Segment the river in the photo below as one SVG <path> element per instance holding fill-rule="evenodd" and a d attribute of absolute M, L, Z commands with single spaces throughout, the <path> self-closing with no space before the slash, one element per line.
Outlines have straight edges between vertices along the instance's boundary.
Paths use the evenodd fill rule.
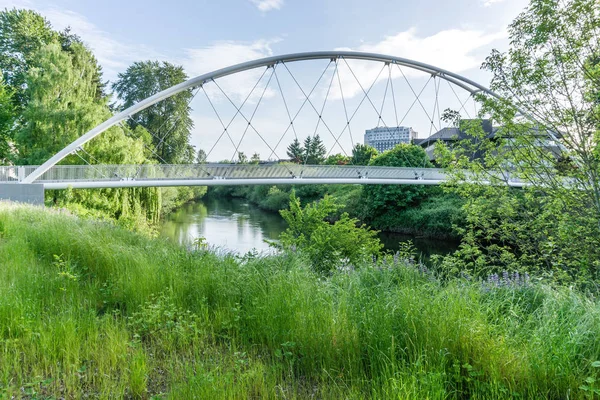
<path fill-rule="evenodd" d="M 161 236 L 169 238 L 181 244 L 186 245 L 192 244 L 198 237 L 204 237 L 210 246 L 225 250 L 244 254 L 255 249 L 260 252 L 272 250 L 265 241 L 276 241 L 281 233 L 286 229 L 286 223 L 278 214 L 264 211 L 242 199 L 204 199 L 200 201 L 187 204 L 170 214 L 161 226 Z M 386 249 L 393 250 L 398 249 L 400 241 L 411 240 L 418 251 L 427 260 L 432 254 L 446 254 L 457 249 L 457 244 L 451 241 L 417 238 L 405 235 L 381 232 L 379 236 Z"/>

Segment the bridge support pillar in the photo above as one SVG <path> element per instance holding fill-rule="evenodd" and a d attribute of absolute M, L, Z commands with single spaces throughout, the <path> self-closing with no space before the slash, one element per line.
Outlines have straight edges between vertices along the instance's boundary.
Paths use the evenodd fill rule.
<path fill-rule="evenodd" d="M 0 201 L 5 200 L 42 206 L 44 205 L 44 184 L 28 184 L 8 183 L 4 184 L 0 183 Z"/>

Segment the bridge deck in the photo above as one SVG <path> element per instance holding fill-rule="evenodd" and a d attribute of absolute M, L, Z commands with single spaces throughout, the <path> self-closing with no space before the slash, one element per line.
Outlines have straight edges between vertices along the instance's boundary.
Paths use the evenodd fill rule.
<path fill-rule="evenodd" d="M 119 187 L 233 185 L 264 184 L 310 184 L 317 183 L 338 184 L 343 183 L 366 184 L 405 184 L 438 185 L 449 179 L 442 169 L 430 168 L 410 168 L 363 166 L 347 166 L 280 164 L 261 164 L 257 165 L 239 164 L 196 164 L 182 165 L 147 164 L 143 165 L 62 165 L 53 167 L 40 176 L 36 183 L 42 183 L 46 189 L 85 188 Z M 30 173 L 35 170 L 36 166 L 0 166 L 0 183 L 19 183 Z M 518 179 L 507 182 L 512 186 L 522 186 Z"/>

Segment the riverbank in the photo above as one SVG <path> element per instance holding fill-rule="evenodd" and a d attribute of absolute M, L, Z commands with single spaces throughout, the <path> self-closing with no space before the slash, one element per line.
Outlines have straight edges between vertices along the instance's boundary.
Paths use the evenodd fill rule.
<path fill-rule="evenodd" d="M 199 238 L 204 238 L 207 244 L 218 249 L 244 254 L 250 251 L 266 252 L 272 252 L 273 248 L 265 241 L 274 242 L 278 241 L 280 234 L 288 227 L 279 212 L 267 211 L 244 198 L 230 197 L 213 198 L 209 197 L 185 204 L 175 210 L 164 219 L 159 230 L 159 236 L 168 238 L 179 244 L 190 246 Z M 433 255 L 446 255 L 458 249 L 458 242 L 450 240 L 430 239 L 392 232 L 381 232 L 377 235 L 384 245 L 385 250 L 393 252 L 399 250 L 401 242 L 412 241 L 418 255 L 426 259 Z"/>
<path fill-rule="evenodd" d="M 185 205 L 197 201 L 205 196 L 207 192 L 207 187 L 196 186 L 192 187 L 180 187 L 152 188 L 105 189 L 51 190 L 45 192 L 45 205 L 50 208 L 65 209 L 72 213 L 81 217 L 97 220 L 112 221 L 129 230 L 152 236 L 156 236 L 162 223 L 169 215 Z M 145 202 L 140 204 L 139 197 L 145 198 Z M 140 192 L 145 194 L 140 197 Z"/>
<path fill-rule="evenodd" d="M 463 200 L 456 195 L 445 193 L 440 188 L 429 188 L 424 199 L 415 202 L 407 207 L 395 207 L 392 203 L 383 214 L 371 215 L 369 206 L 363 198 L 363 185 L 282 185 L 280 186 L 217 186 L 209 188 L 206 197 L 217 199 L 242 198 L 254 204 L 261 209 L 275 213 L 287 208 L 291 191 L 294 190 L 304 205 L 320 199 L 328 194 L 338 199 L 344 206 L 339 212 L 347 212 L 351 217 L 356 218 L 374 229 L 384 232 L 395 233 L 426 239 L 448 240 L 457 242 L 461 239 L 455 227 L 463 225 L 464 217 L 462 210 Z"/>
<path fill-rule="evenodd" d="M 356 271 L 337 271 L 327 278 L 313 273 L 299 254 L 243 258 L 202 251 L 191 252 L 167 241 L 148 238 L 106 223 L 80 219 L 52 211 L 0 203 L 0 392 L 3 397 L 200 398 L 403 398 L 458 399 L 462 398 L 585 399 L 594 397 L 594 379 L 598 379 L 600 303 L 568 289 L 553 289 L 534 282 L 513 279 L 487 284 L 462 280 L 442 282 L 406 260 L 359 266 Z"/>

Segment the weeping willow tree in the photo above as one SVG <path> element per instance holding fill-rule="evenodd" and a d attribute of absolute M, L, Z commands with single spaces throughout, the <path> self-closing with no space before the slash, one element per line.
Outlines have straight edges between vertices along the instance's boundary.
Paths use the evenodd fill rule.
<path fill-rule="evenodd" d="M 588 288 L 595 288 L 600 278 L 600 9 L 597 0 L 531 0 L 530 4 L 509 27 L 510 49 L 506 52 L 493 51 L 482 66 L 492 74 L 491 89 L 500 95 L 502 99 L 481 95 L 476 96 L 482 105 L 481 115 L 491 119 L 496 127 L 495 135 L 487 135 L 477 122 L 463 127 L 471 137 L 452 149 L 440 145 L 437 150 L 439 158 L 447 165 L 460 185 L 450 188 L 466 198 L 467 225 L 462 232 L 464 238 L 462 248 L 455 256 L 446 260 L 446 267 L 456 270 L 466 267 L 480 273 L 502 270 L 530 270 L 562 282 L 572 282 Z M 511 189 L 506 183 L 512 178 L 520 178 L 528 186 L 523 189 Z M 451 119 L 456 115 L 447 111 L 446 118 Z"/>
<path fill-rule="evenodd" d="M 23 12 L 14 10 L 0 13 L 2 45 L 8 49 L 0 61 L 7 69 L 8 82 L 19 86 L 16 108 L 19 115 L 11 128 L 10 141 L 5 147 L 14 149 L 8 157 L 18 164 L 40 164 L 84 133 L 111 116 L 106 97 L 102 92 L 103 87 L 99 65 L 93 55 L 76 36 L 66 33 L 52 33 L 50 26 L 42 17 L 32 12 Z M 79 212 L 112 217 L 132 226 L 147 226 L 147 222 L 157 222 L 160 216 L 161 204 L 161 194 L 159 189 L 104 189 L 100 190 L 52 191 L 48 193 L 48 200 L 56 204 L 79 208 Z M 85 145 L 83 150 L 66 158 L 62 164 L 143 164 L 151 162 L 147 157 L 147 145 L 149 134 L 139 127 L 132 131 L 127 126 L 115 126 Z M 35 22 L 35 30 L 29 29 L 31 22 Z M 37 35 L 38 40 L 31 40 L 31 35 Z"/>

